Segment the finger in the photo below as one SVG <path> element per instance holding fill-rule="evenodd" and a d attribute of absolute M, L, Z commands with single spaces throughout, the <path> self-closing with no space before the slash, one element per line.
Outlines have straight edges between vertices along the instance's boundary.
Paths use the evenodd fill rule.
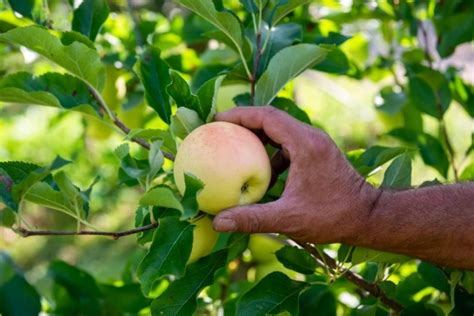
<path fill-rule="evenodd" d="M 298 130 L 302 124 L 284 112 L 277 109 L 271 106 L 262 106 L 260 107 L 237 107 L 226 112 L 218 113 L 216 116 L 216 120 L 221 121 L 225 121 L 241 125 L 249 129 L 262 129 L 269 138 L 278 144 L 289 146 L 292 142 L 293 138 L 299 134 Z"/>
<path fill-rule="evenodd" d="M 263 204 L 256 204 L 244 206 L 240 206 L 225 210 L 218 214 L 213 221 L 213 226 L 216 231 L 225 232 L 234 231 L 249 233 L 256 233 L 260 232 L 264 233 L 277 232 L 281 226 L 278 219 L 282 209 L 280 201 Z"/>

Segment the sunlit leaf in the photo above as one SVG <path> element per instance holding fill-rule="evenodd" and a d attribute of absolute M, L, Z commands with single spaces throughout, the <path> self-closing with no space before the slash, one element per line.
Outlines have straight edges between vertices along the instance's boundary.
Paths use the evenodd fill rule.
<path fill-rule="evenodd" d="M 182 211 L 184 210 L 179 200 L 170 188 L 164 187 L 157 187 L 152 189 L 143 195 L 140 201 L 140 205 L 149 206 L 157 206 L 176 209 Z"/>
<path fill-rule="evenodd" d="M 402 154 L 393 160 L 385 172 L 383 181 L 381 185 L 382 187 L 395 188 L 408 188 L 411 184 L 411 173 L 412 169 L 411 162 L 411 157 L 407 154 Z"/>
<path fill-rule="evenodd" d="M 100 91 L 104 85 L 105 77 L 105 69 L 97 52 L 80 42 L 74 42 L 69 45 L 64 45 L 59 38 L 53 35 L 50 31 L 38 26 L 28 26 L 26 27 L 16 28 L 0 35 L 0 40 L 23 46 L 42 55 L 57 64 L 61 66 L 77 77 L 87 82 Z"/>
<path fill-rule="evenodd" d="M 327 54 L 327 50 L 323 49 L 316 45 L 308 44 L 298 44 L 298 45 L 287 47 L 276 54 L 271 60 L 266 71 L 263 74 L 256 84 L 255 105 L 266 105 L 271 104 L 271 102 L 280 90 L 291 80 L 307 69 L 324 59 Z M 298 58 L 294 58 L 294 56 L 298 56 Z"/>
<path fill-rule="evenodd" d="M 191 253 L 193 234 L 193 227 L 189 222 L 179 221 L 177 218 L 169 217 L 160 220 L 160 225 L 154 234 L 152 243 L 148 252 L 141 262 L 137 270 L 137 275 L 140 281 L 143 292 L 147 295 L 152 289 L 154 283 L 160 278 L 165 275 L 173 275 L 179 279 L 184 274 L 187 261 Z"/>

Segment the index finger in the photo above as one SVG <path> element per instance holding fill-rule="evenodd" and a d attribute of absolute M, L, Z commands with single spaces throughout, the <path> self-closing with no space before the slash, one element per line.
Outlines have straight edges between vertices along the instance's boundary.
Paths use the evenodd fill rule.
<path fill-rule="evenodd" d="M 268 137 L 276 143 L 286 146 L 290 145 L 295 135 L 298 135 L 298 130 L 301 123 L 296 120 L 284 112 L 270 106 L 249 107 L 238 107 L 225 112 L 219 113 L 215 117 L 217 121 L 224 121 L 240 125 L 249 129 L 262 129 Z"/>

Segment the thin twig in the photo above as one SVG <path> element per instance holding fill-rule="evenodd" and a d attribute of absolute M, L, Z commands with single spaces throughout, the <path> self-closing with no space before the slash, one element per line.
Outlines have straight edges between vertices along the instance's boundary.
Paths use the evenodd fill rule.
<path fill-rule="evenodd" d="M 382 289 L 377 284 L 371 283 L 365 280 L 360 276 L 349 270 L 344 268 L 340 268 L 340 273 L 345 279 L 359 287 L 378 299 L 397 313 L 401 312 L 403 308 L 401 304 L 392 299 L 388 297 Z M 300 246 L 310 253 L 318 264 L 325 263 L 326 267 L 331 270 L 333 274 L 337 270 L 338 266 L 337 262 L 330 256 L 323 252 L 319 253 L 316 248 L 312 245 L 308 243 L 301 243 L 297 242 Z"/>
<path fill-rule="evenodd" d="M 250 93 L 251 97 L 251 105 L 255 105 L 255 91 L 258 72 L 260 60 L 262 55 L 261 42 L 261 37 L 262 35 L 260 29 L 256 34 L 256 50 L 254 62 L 253 67 L 253 71 L 252 76 L 250 81 L 251 89 Z"/>
<path fill-rule="evenodd" d="M 105 236 L 109 236 L 116 240 L 122 237 L 147 231 L 152 230 L 158 227 L 160 223 L 156 222 L 151 224 L 136 228 L 128 230 L 116 232 L 83 230 L 77 231 L 62 231 L 40 230 L 29 230 L 22 227 L 12 229 L 17 233 L 23 237 L 38 236 L 69 236 L 82 235 Z"/>
<path fill-rule="evenodd" d="M 95 100 L 97 101 L 101 110 L 104 111 L 114 124 L 116 126 L 125 134 L 128 135 L 131 130 L 111 111 L 100 94 L 94 88 L 90 87 L 90 91 Z M 150 144 L 145 140 L 141 138 L 136 137 L 132 137 L 130 140 L 138 144 L 144 148 L 150 151 Z M 170 160 L 174 161 L 175 157 L 172 153 L 167 152 L 163 151 L 164 157 Z"/>

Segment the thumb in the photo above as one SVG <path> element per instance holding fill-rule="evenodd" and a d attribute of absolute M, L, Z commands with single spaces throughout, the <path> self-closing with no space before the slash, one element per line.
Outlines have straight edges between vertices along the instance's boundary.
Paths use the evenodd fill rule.
<path fill-rule="evenodd" d="M 218 214 L 214 219 L 213 226 L 216 231 L 224 232 L 235 231 L 249 233 L 264 233 L 277 232 L 282 229 L 277 225 L 280 222 L 281 206 L 279 201 L 262 204 L 256 204 L 236 207 L 225 210 Z"/>

